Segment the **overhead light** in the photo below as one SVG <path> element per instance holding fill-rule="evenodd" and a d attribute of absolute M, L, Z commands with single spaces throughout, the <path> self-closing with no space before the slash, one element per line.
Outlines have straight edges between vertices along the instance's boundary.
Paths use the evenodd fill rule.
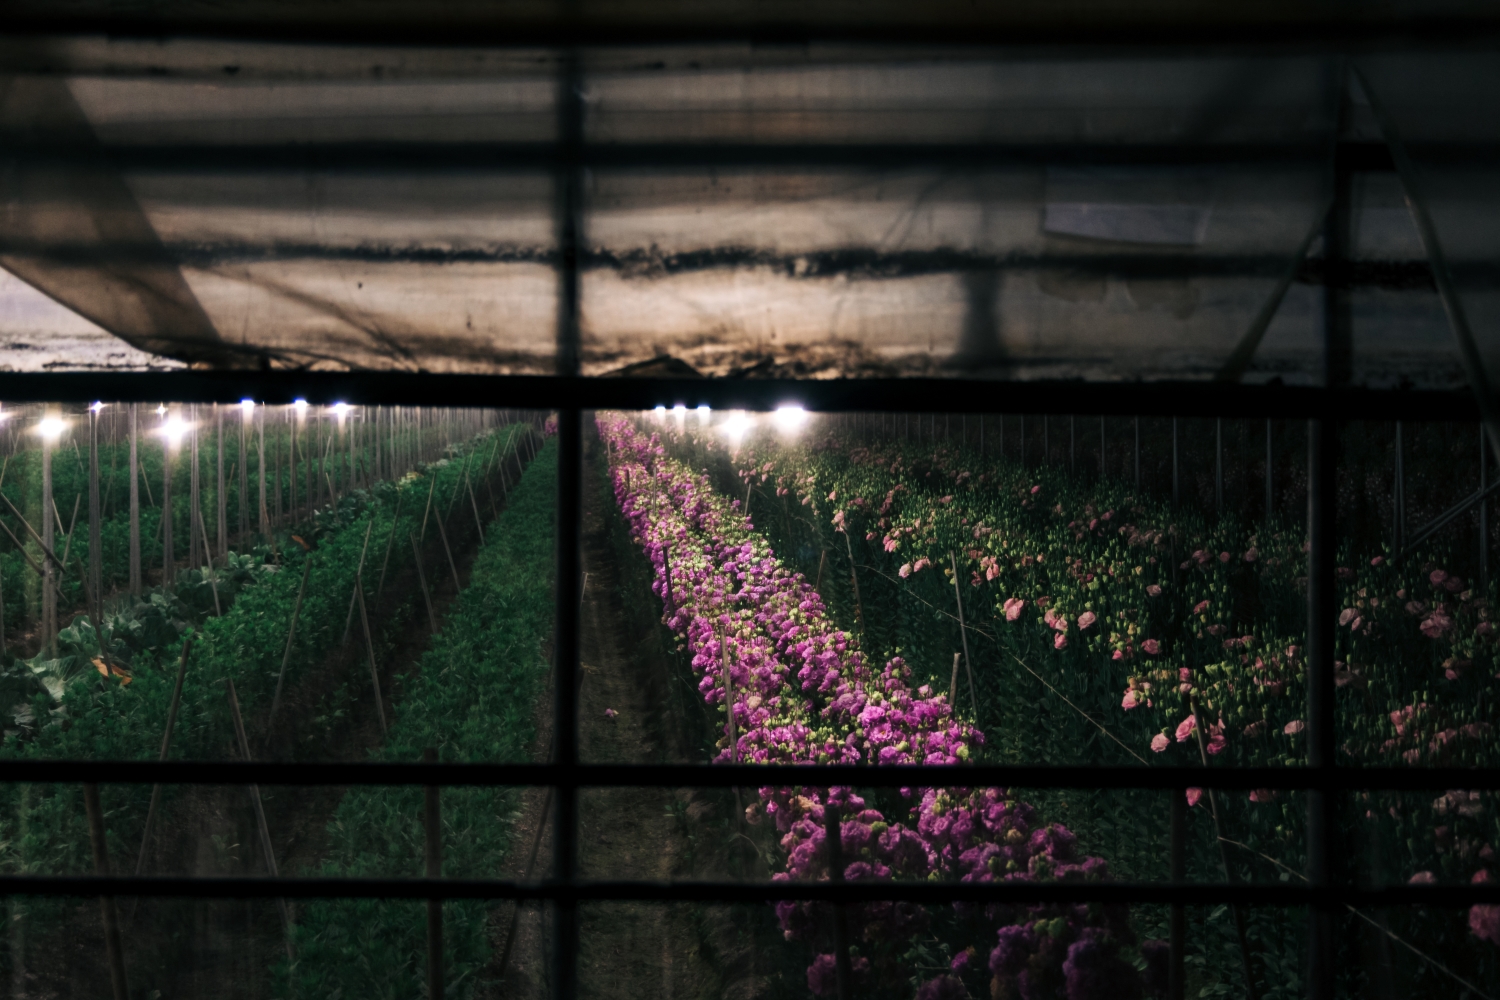
<path fill-rule="evenodd" d="M 239 404 L 242 411 L 242 415 L 247 417 L 252 414 L 256 404 L 252 399 L 242 399 Z"/>
<path fill-rule="evenodd" d="M 697 408 L 697 413 L 701 424 L 707 424 L 711 418 L 711 408 L 706 404 L 700 404 Z"/>
<path fill-rule="evenodd" d="M 174 415 L 168 418 L 158 432 L 164 437 L 170 446 L 175 447 L 179 444 L 187 432 L 191 429 L 191 425 Z"/>
<path fill-rule="evenodd" d="M 159 416 L 165 416 L 167 412 L 167 407 L 163 404 L 159 404 L 159 405 L 154 412 Z"/>
<path fill-rule="evenodd" d="M 728 437 L 732 445 L 738 446 L 744 437 L 754 426 L 754 418 L 742 411 L 733 411 L 721 425 L 724 432 Z"/>
<path fill-rule="evenodd" d="M 778 429 L 787 434 L 794 434 L 801 430 L 808 418 L 807 412 L 802 406 L 794 404 L 778 406 L 774 414 L 774 419 Z"/>
<path fill-rule="evenodd" d="M 305 398 L 299 398 L 294 401 L 293 406 L 299 414 L 305 413 L 309 405 Z"/>
<path fill-rule="evenodd" d="M 89 407 L 90 411 L 96 414 L 102 411 L 104 405 L 101 401 L 97 401 Z"/>
<path fill-rule="evenodd" d="M 45 440 L 55 441 L 67 427 L 67 423 L 59 418 L 55 417 L 45 417 L 38 424 L 35 429 Z"/>

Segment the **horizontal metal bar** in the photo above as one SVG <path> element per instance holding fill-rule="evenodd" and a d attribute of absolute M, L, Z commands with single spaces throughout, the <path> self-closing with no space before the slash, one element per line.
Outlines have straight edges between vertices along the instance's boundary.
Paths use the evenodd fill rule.
<path fill-rule="evenodd" d="M 559 5 L 533 5 L 509 17 L 478 4 L 467 13 L 427 16 L 417 7 L 390 6 L 382 13 L 354 16 L 327 2 L 298 5 L 294 14 L 285 6 L 250 3 L 221 8 L 193 6 L 174 16 L 149 5 L 136 10 L 116 5 L 83 5 L 76 11 L 55 4 L 34 3 L 7 10 L 7 35 L 34 36 L 37 45 L 74 35 L 163 40 L 171 38 L 305 44 L 522 48 L 620 47 L 735 43 L 756 46 L 803 46 L 823 43 L 898 46 L 996 47 L 1002 51 L 1041 49 L 1044 54 L 1119 53 L 1307 51 L 1482 45 L 1500 35 L 1500 19 L 1485 5 L 1427 10 L 1403 5 L 1389 14 L 1380 6 L 1349 8 L 1341 5 L 1283 6 L 1279 12 L 1236 13 L 1232 10 L 1153 4 L 1092 8 L 1088 16 L 1080 16 L 1078 5 L 1022 6 L 955 4 L 864 4 L 844 17 L 802 4 L 796 17 L 780 4 L 769 17 L 755 5 L 732 3 L 662 8 L 669 16 L 651 16 L 634 4 L 618 15 L 602 4 L 566 17 L 551 13 Z"/>
<path fill-rule="evenodd" d="M 0 373 L 0 400 L 7 402 L 236 402 L 248 397 L 270 404 L 287 404 L 299 398 L 318 404 L 340 402 L 369 405 L 504 406 L 521 409 L 642 409 L 675 404 L 766 411 L 791 402 L 819 412 L 911 412 L 1075 414 L 1244 418 L 1414 420 L 1476 421 L 1478 410 L 1467 392 L 1352 389 L 1162 381 L 1151 382 L 1015 381 L 956 378 L 831 379 L 827 380 L 458 375 L 379 371 L 325 372 L 243 370 L 210 372 Z"/>
<path fill-rule="evenodd" d="M 550 172 L 570 166 L 599 170 L 672 170 L 746 167 L 783 169 L 840 167 L 865 171 L 896 168 L 993 169 L 1080 165 L 1148 166 L 1153 165 L 1314 166 L 1327 158 L 1327 143 L 1134 141 L 1126 142 L 795 142 L 587 142 L 572 147 L 548 141 L 508 142 L 410 140 L 366 141 L 204 142 L 46 143 L 29 134 L 11 136 L 0 130 L 0 143 L 17 163 L 28 167 L 96 162 L 104 155 L 117 170 L 174 173 L 314 170 L 365 173 L 420 171 L 455 172 Z M 1496 162 L 1498 150 L 1494 143 L 1435 143 L 1417 147 L 1413 154 L 1425 162 L 1484 164 Z M 1390 172 L 1395 169 L 1384 143 L 1350 142 L 1341 151 L 1357 172 Z"/>
<path fill-rule="evenodd" d="M 0 782 L 169 784 L 537 786 L 642 787 L 750 787 L 800 785 L 844 785 L 873 788 L 980 787 L 1167 790 L 1194 787 L 1247 790 L 1259 789 L 1390 790 L 1500 789 L 1500 769 L 1400 767 L 1311 769 L 1254 767 L 1112 767 L 1035 765 L 913 766 L 866 767 L 842 765 L 581 765 L 574 767 L 532 763 L 369 763 L 164 761 L 17 761 L 6 761 L 0 771 Z"/>
<path fill-rule="evenodd" d="M 1377 888 L 1332 887 L 1320 889 L 1301 884 L 1191 884 L 1099 882 L 989 882 L 872 881 L 833 883 L 825 881 L 714 882 L 584 881 L 567 884 L 554 881 L 529 882 L 453 878 L 307 877 L 81 876 L 0 876 L 0 895 L 114 896 L 221 898 L 517 899 L 521 900 L 699 902 L 766 902 L 789 899 L 852 902 L 907 901 L 937 905 L 954 902 L 1037 904 L 1048 903 L 1179 903 L 1202 906 L 1228 902 L 1280 906 L 1330 905 L 1459 907 L 1500 901 L 1500 884 L 1402 885 Z"/>

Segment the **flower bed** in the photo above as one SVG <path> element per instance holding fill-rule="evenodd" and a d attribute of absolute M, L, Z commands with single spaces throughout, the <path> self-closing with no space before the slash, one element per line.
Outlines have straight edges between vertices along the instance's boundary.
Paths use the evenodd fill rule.
<path fill-rule="evenodd" d="M 664 623 L 686 644 L 704 699 L 727 713 L 717 760 L 786 765 L 811 763 L 956 764 L 976 757 L 985 743 L 982 732 L 955 717 L 947 698 L 924 685 L 913 690 L 911 666 L 895 655 L 877 670 L 866 659 L 855 636 L 834 627 L 815 588 L 781 562 L 755 527 L 726 499 L 623 417 L 602 416 L 598 425 L 611 454 L 610 473 L 616 499 L 654 573 L 653 589 L 664 603 Z M 829 878 L 824 809 L 838 808 L 846 879 L 1094 880 L 1108 877 L 1103 860 L 1079 856 L 1073 835 L 999 789 L 904 790 L 908 823 L 891 818 L 849 789 L 767 784 L 748 814 L 753 821 L 769 815 L 781 837 L 785 868 L 776 879 Z M 1144 988 L 1135 941 L 1122 909 L 1078 907 L 990 907 L 965 911 L 970 937 L 947 942 L 951 972 L 922 984 L 925 993 L 959 990 L 964 979 L 1031 996 L 1062 988 L 1073 1000 L 1100 995 L 1088 984 L 1110 981 L 1114 996 L 1139 995 Z M 910 972 L 905 948 L 932 925 L 931 913 L 915 905 L 883 903 L 850 908 L 857 936 L 868 948 L 855 967 L 887 983 Z M 786 937 L 810 942 L 818 954 L 808 971 L 809 986 L 821 996 L 832 990 L 829 924 L 826 906 L 784 902 L 776 910 Z M 1164 986 L 1154 974 L 1146 979 L 1153 989 Z"/>

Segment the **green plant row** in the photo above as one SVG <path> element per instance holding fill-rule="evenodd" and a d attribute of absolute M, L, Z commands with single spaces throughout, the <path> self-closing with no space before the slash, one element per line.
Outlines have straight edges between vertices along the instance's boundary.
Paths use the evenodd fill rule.
<path fill-rule="evenodd" d="M 348 439 L 325 436 L 326 453 L 312 454 L 317 444 L 310 422 L 297 431 L 294 453 L 291 430 L 279 419 L 264 429 L 267 514 L 305 508 L 309 482 L 316 502 L 328 504 L 330 489 L 340 496 L 352 491 Z M 193 516 L 191 494 L 191 450 L 183 443 L 169 450 L 163 437 L 153 431 L 160 419 L 142 412 L 137 452 L 142 572 L 161 568 L 163 545 L 160 538 L 164 476 L 170 467 L 174 551 L 180 559 L 187 554 Z M 84 602 L 83 567 L 88 566 L 88 452 L 75 442 L 65 442 L 54 450 L 52 468 L 54 552 L 61 558 L 66 549 L 68 568 L 60 582 L 65 605 Z M 106 592 L 127 582 L 129 566 L 129 442 L 114 442 L 99 446 L 102 566 Z M 244 470 L 240 468 L 239 410 L 224 415 L 224 456 L 226 530 L 231 547 L 248 548 L 258 540 L 259 508 L 260 436 L 249 427 Z M 0 592 L 4 599 L 4 624 L 12 630 L 39 613 L 40 580 L 9 537 L 0 536 Z M 42 449 L 34 446 L 7 457 L 1 491 L 36 531 L 42 531 Z M 199 517 L 217 548 L 218 451 L 216 427 L 206 426 L 198 431 Z M 389 465 L 390 439 L 372 442 L 363 434 L 356 436 L 354 459 L 360 481 L 366 481 L 380 449 L 379 465 Z M 403 452 L 444 444 L 440 424 L 420 432 L 407 428 L 396 445 Z M 0 503 L 0 520 L 16 535 L 39 566 L 41 549 L 5 505 Z M 246 521 L 240 524 L 241 472 L 245 481 Z"/>
<path fill-rule="evenodd" d="M 421 660 L 419 672 L 407 684 L 386 742 L 373 756 L 376 760 L 411 762 L 433 747 L 444 762 L 525 760 L 534 735 L 533 717 L 548 668 L 544 648 L 552 629 L 556 447 L 549 443 L 539 452 L 498 518 L 489 524 L 469 582 Z M 423 994 L 425 971 L 424 904 L 361 900 L 313 902 L 297 917 L 295 937 L 296 965 L 278 970 L 291 995 L 403 1000 Z M 416 876 L 424 873 L 423 789 L 405 786 L 398 789 L 359 788 L 345 795 L 330 826 L 330 854 L 316 874 L 334 876 Z M 517 800 L 516 789 L 452 788 L 442 791 L 443 873 L 471 877 L 495 876 L 509 849 Z M 485 926 L 490 905 L 482 901 L 451 901 L 444 906 L 447 996 L 470 996 L 494 950 Z"/>
<path fill-rule="evenodd" d="M 370 554 L 363 580 L 368 600 L 373 600 L 385 539 L 419 532 L 430 489 L 439 515 L 462 488 L 467 461 L 442 459 L 396 484 L 379 482 L 373 491 L 347 495 L 336 508 L 323 512 L 307 533 L 314 548 L 309 553 L 292 544 L 282 550 L 283 564 L 264 568 L 259 584 L 246 587 L 226 613 L 203 620 L 190 654 L 171 751 L 175 759 L 237 758 L 224 680 L 233 679 L 252 740 L 262 735 L 253 729 L 271 700 L 281 669 L 292 610 L 306 568 L 308 581 L 283 682 L 289 687 L 324 661 L 340 640 L 366 534 L 370 533 Z M 0 742 L 0 759 L 154 759 L 159 751 L 183 640 L 173 632 L 162 644 L 134 652 L 129 685 L 89 669 L 75 671 L 55 700 L 49 692 L 34 693 L 29 707 L 38 724 Z M 18 873 L 74 874 L 92 870 L 80 790 L 70 786 L 11 786 L 0 787 L 0 870 Z M 121 785 L 102 788 L 111 857 L 133 859 L 139 846 L 150 786 Z M 477 470 L 492 468 L 521 441 L 522 428 L 514 426 L 476 438 L 463 449 Z M 400 594 L 396 612 L 371 622 L 381 645 L 405 625 L 419 596 L 415 590 Z M 410 542 L 391 546 L 391 573 L 411 563 Z M 127 651 L 124 638 L 106 633 L 105 640 L 121 654 Z M 78 652 L 97 655 L 97 636 L 78 633 L 80 644 L 92 639 L 96 646 Z"/>

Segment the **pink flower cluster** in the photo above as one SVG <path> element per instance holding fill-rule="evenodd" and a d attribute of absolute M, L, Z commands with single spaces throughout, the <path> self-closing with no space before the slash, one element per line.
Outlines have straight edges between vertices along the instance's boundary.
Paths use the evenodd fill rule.
<path fill-rule="evenodd" d="M 834 627 L 817 592 L 798 574 L 785 567 L 737 507 L 713 491 L 707 479 L 667 456 L 657 437 L 643 435 L 625 418 L 600 415 L 598 426 L 611 455 L 611 482 L 621 510 L 653 570 L 653 590 L 663 600 L 665 624 L 683 640 L 705 700 L 730 712 L 717 760 L 787 765 L 811 763 L 958 764 L 984 743 L 983 733 L 956 718 L 945 697 L 910 688 L 911 669 L 897 656 L 877 672 L 866 662 L 855 637 Z M 913 826 L 890 820 L 849 788 L 765 787 L 747 814 L 753 822 L 768 814 L 776 825 L 787 860 L 777 880 L 829 878 L 824 804 L 838 808 L 845 880 L 953 878 L 968 881 L 1051 879 L 1097 880 L 1108 877 L 1105 861 L 1077 856 L 1075 837 L 1062 826 L 1039 824 L 1032 808 L 997 789 L 926 789 L 911 810 Z M 927 911 L 913 904 L 873 903 L 849 914 L 858 934 L 871 945 L 907 941 L 929 925 Z M 831 922 L 823 904 L 783 902 L 776 907 L 784 935 L 827 949 Z M 1087 908 L 994 908 L 993 923 L 1002 926 L 1061 920 L 1080 941 L 1089 919 Z M 808 969 L 809 986 L 820 995 L 831 988 L 832 957 L 825 953 Z M 1122 924 L 1110 941 L 1129 933 Z"/>

